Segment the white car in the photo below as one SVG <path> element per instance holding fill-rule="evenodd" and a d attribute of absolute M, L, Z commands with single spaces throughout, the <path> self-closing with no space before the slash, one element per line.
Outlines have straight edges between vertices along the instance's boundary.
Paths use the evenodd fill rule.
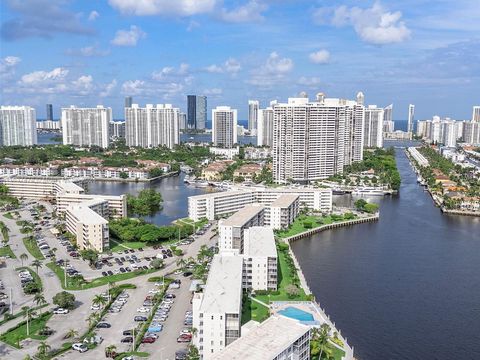
<path fill-rule="evenodd" d="M 67 309 L 61 308 L 57 308 L 53 310 L 53 314 L 68 314 L 69 312 L 69 310 Z"/>
<path fill-rule="evenodd" d="M 141 307 L 137 309 L 137 312 L 141 313 L 145 313 L 150 312 L 150 309 L 145 307 Z"/>
<path fill-rule="evenodd" d="M 151 289 L 150 291 L 149 289 L 149 294 L 156 294 L 160 292 L 160 290 L 155 289 Z"/>
<path fill-rule="evenodd" d="M 76 343 L 72 345 L 72 349 L 75 350 L 79 351 L 81 353 L 88 351 L 88 347 L 85 344 L 81 343 Z"/>
<path fill-rule="evenodd" d="M 98 305 L 92 305 L 91 308 L 91 310 L 100 310 L 100 306 Z"/>
<path fill-rule="evenodd" d="M 186 334 L 191 335 L 191 330 L 186 328 L 184 329 L 182 329 L 180 333 L 180 335 Z"/>

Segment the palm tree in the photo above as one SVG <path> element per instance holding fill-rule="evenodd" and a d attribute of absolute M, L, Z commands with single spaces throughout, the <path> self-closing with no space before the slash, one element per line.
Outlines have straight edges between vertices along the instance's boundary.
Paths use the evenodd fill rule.
<path fill-rule="evenodd" d="M 37 355 L 39 355 L 41 357 L 46 357 L 51 348 L 51 346 L 44 342 L 41 342 L 38 347 L 37 350 Z"/>
<path fill-rule="evenodd" d="M 330 326 L 326 323 L 325 323 L 321 325 L 320 329 L 316 331 L 312 337 L 318 344 L 320 350 L 319 359 L 321 359 L 324 352 L 328 354 L 331 350 L 329 345 L 330 335 L 330 330 L 331 330 Z"/>
<path fill-rule="evenodd" d="M 100 314 L 98 314 L 94 312 L 93 314 L 92 312 L 86 320 L 88 323 L 90 328 L 91 327 L 100 319 Z"/>
<path fill-rule="evenodd" d="M 67 339 L 73 338 L 77 337 L 79 333 L 78 332 L 78 331 L 74 329 L 70 329 L 65 335 L 64 338 Z"/>
<path fill-rule="evenodd" d="M 111 345 L 105 348 L 105 356 L 107 357 L 111 357 L 116 350 L 117 349 L 115 345 Z"/>
<path fill-rule="evenodd" d="M 176 261 L 176 265 L 180 268 L 182 269 L 186 266 L 186 262 L 185 259 L 181 258 L 180 258 Z"/>
<path fill-rule="evenodd" d="M 23 359 L 24 360 L 32 360 L 31 356 L 27 354 Z"/>
<path fill-rule="evenodd" d="M 24 253 L 22 253 L 19 257 L 21 261 L 22 266 L 23 268 L 24 261 L 28 260 L 28 255 Z"/>
<path fill-rule="evenodd" d="M 37 259 L 36 258 L 33 262 L 32 260 L 31 266 L 34 266 L 36 269 L 37 276 L 38 274 L 38 269 L 42 267 L 43 265 L 41 261 Z"/>
<path fill-rule="evenodd" d="M 44 296 L 40 293 L 36 293 L 33 300 L 37 305 L 37 306 L 41 306 L 42 305 L 47 304 L 47 301 L 46 301 Z"/>
<path fill-rule="evenodd" d="M 29 322 L 35 317 L 36 313 L 35 311 L 31 310 L 29 306 L 23 306 L 22 309 L 22 311 L 24 311 L 23 317 L 26 318 L 27 330 L 27 336 L 29 336 Z"/>
<path fill-rule="evenodd" d="M 94 305 L 104 306 L 107 302 L 107 298 L 106 300 L 100 293 L 93 298 L 92 303 Z"/>

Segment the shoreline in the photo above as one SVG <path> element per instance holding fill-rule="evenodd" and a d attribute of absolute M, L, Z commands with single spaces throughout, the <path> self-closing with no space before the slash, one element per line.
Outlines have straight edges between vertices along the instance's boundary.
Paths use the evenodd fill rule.
<path fill-rule="evenodd" d="M 294 264 L 297 269 L 297 273 L 300 281 L 300 284 L 306 295 L 313 295 L 313 299 L 312 301 L 317 307 L 317 309 L 321 314 L 323 318 L 327 319 L 333 331 L 337 332 L 340 339 L 344 343 L 345 359 L 349 360 L 355 359 L 354 354 L 354 348 L 348 344 L 347 338 L 344 338 L 340 331 L 335 324 L 326 313 L 325 309 L 322 308 L 320 303 L 313 294 L 304 275 L 302 268 L 291 247 L 290 242 L 299 240 L 306 237 L 331 229 L 365 223 L 379 220 L 379 211 L 374 215 L 359 219 L 348 220 L 336 223 L 322 225 L 316 228 L 285 238 L 278 240 L 288 244 L 289 249 L 289 253 L 293 260 Z"/>

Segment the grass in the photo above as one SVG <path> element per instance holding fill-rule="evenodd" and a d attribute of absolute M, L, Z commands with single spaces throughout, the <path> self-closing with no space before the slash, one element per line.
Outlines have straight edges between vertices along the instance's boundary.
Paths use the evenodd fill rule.
<path fill-rule="evenodd" d="M 34 319 L 29 322 L 30 333 L 27 337 L 27 328 L 26 321 L 20 323 L 15 327 L 11 328 L 0 336 L 0 340 L 18 349 L 22 347 L 18 344 L 23 340 L 36 335 L 39 331 L 44 328 L 46 324 L 53 314 L 50 312 L 46 312 Z"/>
<path fill-rule="evenodd" d="M 242 325 L 246 323 L 251 320 L 262 322 L 269 317 L 269 309 L 266 307 L 252 300 L 248 296 L 243 300 L 242 307 Z"/>
<path fill-rule="evenodd" d="M 13 217 L 11 213 L 9 212 L 8 212 L 3 215 L 4 217 L 9 219 L 13 219 Z"/>
<path fill-rule="evenodd" d="M 148 246 L 150 246 L 143 242 L 118 242 L 112 239 L 110 239 L 110 243 L 116 245 L 112 247 L 111 246 L 110 251 L 113 252 L 123 251 L 126 249 L 135 249 L 144 248 Z"/>
<path fill-rule="evenodd" d="M 26 238 L 23 238 L 23 242 L 29 253 L 35 258 L 39 260 L 41 260 L 45 259 L 38 246 L 36 242 L 33 238 L 28 237 L 24 237 Z"/>
<path fill-rule="evenodd" d="M 123 359 L 124 357 L 133 356 L 138 357 L 142 357 L 146 358 L 150 356 L 150 354 L 146 352 L 142 352 L 134 351 L 135 352 L 131 352 L 119 353 L 115 358 L 116 360 L 119 359 Z"/>
<path fill-rule="evenodd" d="M 4 320 L 0 321 L 0 326 L 8 322 L 9 321 L 17 318 L 24 315 L 25 313 L 25 311 L 20 311 L 20 312 L 13 314 L 13 315 L 3 319 Z M 33 308 L 35 311 L 43 308 L 49 305 L 50 304 L 46 304 Z"/>
<path fill-rule="evenodd" d="M 131 272 L 118 274 L 109 276 L 104 276 L 94 279 L 90 281 L 86 281 L 82 279 L 69 277 L 67 275 L 67 286 L 65 286 L 64 279 L 64 272 L 63 268 L 59 266 L 52 262 L 46 264 L 57 276 L 60 280 L 63 289 L 68 290 L 81 290 L 98 287 L 112 283 L 121 281 L 133 278 L 139 276 L 156 272 L 162 270 L 160 269 L 137 270 Z"/>
<path fill-rule="evenodd" d="M 0 249 L 0 257 L 4 257 L 7 256 L 13 259 L 16 258 L 15 254 L 13 252 L 10 247 L 8 245 L 1 248 Z"/>

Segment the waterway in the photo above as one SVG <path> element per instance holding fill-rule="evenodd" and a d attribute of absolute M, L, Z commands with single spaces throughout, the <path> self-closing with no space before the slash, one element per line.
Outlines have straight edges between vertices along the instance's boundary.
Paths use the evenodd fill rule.
<path fill-rule="evenodd" d="M 313 293 L 355 350 L 356 356 L 361 360 L 423 360 L 480 359 L 480 218 L 445 215 L 433 205 L 431 197 L 416 182 L 416 178 L 403 151 L 397 149 L 397 163 L 402 179 L 402 184 L 399 196 L 374 199 L 380 204 L 380 221 L 323 232 L 291 244 Z M 354 200 L 349 196 L 341 196 L 334 199 L 339 205 L 346 205 Z"/>

